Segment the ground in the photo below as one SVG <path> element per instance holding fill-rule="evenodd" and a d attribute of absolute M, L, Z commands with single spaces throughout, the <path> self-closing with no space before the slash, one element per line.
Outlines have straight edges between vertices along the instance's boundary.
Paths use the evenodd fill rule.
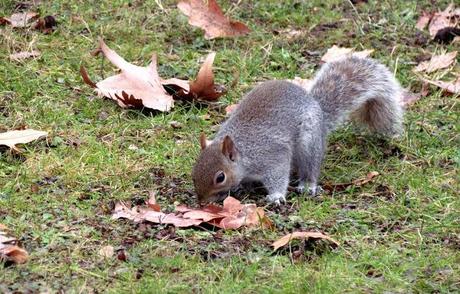
<path fill-rule="evenodd" d="M 115 201 L 123 200 L 137 205 L 147 199 L 150 191 L 157 191 L 159 204 L 170 210 L 175 203 L 195 203 L 190 169 L 199 151 L 198 136 L 203 130 L 210 138 L 224 117 L 224 106 L 237 102 L 255 83 L 270 79 L 311 78 L 320 65 L 320 57 L 332 45 L 375 50 L 373 56 L 392 69 L 403 86 L 418 93 L 422 84 L 411 70 L 422 54 L 452 50 L 454 45 L 443 46 L 430 42 L 428 35 L 416 31 L 415 23 L 421 11 L 446 7 L 449 1 L 371 1 L 353 6 L 350 1 L 219 1 L 230 16 L 249 25 L 252 34 L 241 38 L 205 40 L 201 30 L 190 26 L 172 1 L 108 1 L 43 1 L 37 8 L 41 15 L 54 15 L 59 24 L 51 34 L 1 27 L 0 64 L 0 132 L 24 126 L 49 131 L 49 139 L 21 146 L 23 153 L 15 154 L 5 148 L 0 151 L 0 222 L 10 228 L 30 254 L 30 261 L 21 265 L 0 266 L 0 292 L 7 292 L 140 292 L 286 292 L 341 293 L 345 292 L 446 293 L 460 291 L 460 201 L 458 197 L 459 131 L 458 118 L 459 108 L 458 97 L 447 96 L 435 88 L 406 112 L 404 137 L 397 139 L 384 139 L 350 124 L 338 130 L 331 136 L 321 178 L 322 184 L 347 182 L 377 170 L 381 175 L 367 185 L 310 198 L 306 195 L 289 194 L 287 205 L 280 208 L 266 206 L 268 214 L 275 224 L 274 230 L 246 229 L 220 231 L 210 228 L 182 229 L 110 219 Z M 216 50 L 215 70 L 217 82 L 226 85 L 228 92 L 217 105 L 178 104 L 169 114 L 121 109 L 111 101 L 96 98 L 92 90 L 82 82 L 78 68 L 84 64 L 96 81 L 117 71 L 100 57 L 90 56 L 100 35 L 106 43 L 134 64 L 146 65 L 152 53 L 157 52 L 161 77 L 194 78 L 204 55 Z M 313 230 L 327 233 L 340 242 L 340 247 L 332 249 L 324 243 L 295 244 L 290 249 L 274 253 L 269 243 L 293 230 Z M 11 63 L 7 58 L 10 53 L 34 48 L 43 52 L 40 58 Z M 2 17 L 13 12 L 18 1 L 7 1 L 0 4 Z M 243 195 L 242 202 L 265 205 L 261 195 Z M 98 251 L 109 244 L 117 251 L 112 258 L 103 258 Z M 181 123 L 181 128 L 171 127 L 173 120 Z M 302 32 L 300 36 L 289 36 L 295 30 Z"/>

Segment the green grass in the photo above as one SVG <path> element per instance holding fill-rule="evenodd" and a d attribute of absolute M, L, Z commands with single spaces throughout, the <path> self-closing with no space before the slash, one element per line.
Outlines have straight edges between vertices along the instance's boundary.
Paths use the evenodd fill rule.
<path fill-rule="evenodd" d="M 159 114 L 121 109 L 110 101 L 97 98 L 81 79 L 77 69 L 84 64 L 95 81 L 116 71 L 109 63 L 88 54 L 96 45 L 97 36 L 103 36 L 109 46 L 132 63 L 146 65 L 153 51 L 158 53 L 160 76 L 194 78 L 202 58 L 210 51 L 216 51 L 215 70 L 217 81 L 228 86 L 228 94 L 219 101 L 221 108 L 235 102 L 257 82 L 269 79 L 310 78 L 318 68 L 320 56 L 332 45 L 375 49 L 374 57 L 393 69 L 404 87 L 419 91 L 422 84 L 411 71 L 419 54 L 442 50 L 438 44 L 416 45 L 415 21 L 423 9 L 437 9 L 428 1 L 373 1 L 356 7 L 359 17 L 348 1 L 261 1 L 221 2 L 225 11 L 231 9 L 231 16 L 248 24 L 253 32 L 247 37 L 206 41 L 201 30 L 189 26 L 172 1 L 163 1 L 164 12 L 154 1 L 45 1 L 37 8 L 42 15 L 54 15 L 59 23 L 57 30 L 51 34 L 1 27 L 0 48 L 0 132 L 24 126 L 49 131 L 49 139 L 21 146 L 23 151 L 19 156 L 3 149 L 0 154 L 0 222 L 10 228 L 30 253 L 30 260 L 24 264 L 0 268 L 0 292 L 30 291 L 101 292 L 232 292 L 341 293 L 345 292 L 450 293 L 460 292 L 460 201 L 458 197 L 459 137 L 459 97 L 443 96 L 437 88 L 409 109 L 405 119 L 406 133 L 400 140 L 385 140 L 349 125 L 332 134 L 321 178 L 322 182 L 346 182 L 363 176 L 371 170 L 382 174 L 369 185 L 314 199 L 292 195 L 285 208 L 267 208 L 276 230 L 242 230 L 219 232 L 191 229 L 172 229 L 157 225 L 139 225 L 110 218 L 115 200 L 142 202 L 151 190 L 157 190 L 162 207 L 172 208 L 173 202 L 192 203 L 191 167 L 199 151 L 198 136 L 202 130 L 211 136 L 225 115 L 218 109 L 178 104 L 170 113 Z M 327 232 L 342 244 L 334 251 L 321 244 L 307 247 L 296 259 L 287 250 L 273 255 L 269 243 L 286 232 L 309 229 Z M 42 57 L 21 62 L 9 62 L 8 54 L 28 49 L 40 49 Z M 106 244 L 125 251 L 129 259 L 124 263 L 116 258 L 104 259 L 97 252 Z M 304 30 L 304 37 L 291 38 L 275 33 L 284 29 Z M 2 14 L 8 15 L 14 11 L 14 0 L 0 3 Z M 182 122 L 182 129 L 172 129 L 170 121 Z M 450 1 L 442 0 L 436 6 L 443 9 Z M 455 45 L 443 46 L 452 51 Z"/>

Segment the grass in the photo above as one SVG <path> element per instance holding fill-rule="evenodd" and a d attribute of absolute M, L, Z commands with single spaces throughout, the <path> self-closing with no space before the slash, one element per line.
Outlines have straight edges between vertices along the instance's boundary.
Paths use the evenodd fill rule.
<path fill-rule="evenodd" d="M 210 51 L 218 52 L 215 62 L 217 82 L 228 85 L 228 94 L 221 99 L 220 107 L 235 102 L 257 82 L 269 79 L 310 78 L 318 68 L 320 56 L 334 44 L 346 47 L 375 49 L 374 57 L 393 69 L 404 87 L 419 91 L 422 84 L 411 71 L 419 54 L 454 49 L 455 44 L 442 47 L 434 43 L 416 44 L 417 34 L 414 26 L 419 13 L 425 9 L 437 9 L 428 1 L 373 1 L 352 7 L 348 1 L 263 1 L 221 2 L 225 11 L 231 9 L 231 16 L 248 24 L 253 33 L 241 38 L 206 41 L 201 30 L 189 26 L 172 1 L 162 1 L 163 11 L 156 1 L 44 1 L 36 9 L 43 15 L 54 15 L 60 24 L 52 34 L 1 27 L 0 132 L 25 126 L 50 131 L 48 140 L 25 145 L 20 156 L 2 148 L 0 155 L 0 222 L 12 230 L 32 256 L 26 264 L 0 268 L 0 292 L 52 291 L 77 292 L 220 292 L 286 292 L 341 293 L 345 292 L 452 293 L 460 291 L 460 201 L 458 197 L 459 136 L 458 97 L 445 96 L 436 88 L 408 110 L 405 120 L 406 133 L 400 140 L 386 140 L 348 125 L 332 134 L 321 178 L 322 182 L 346 182 L 363 176 L 371 170 L 382 174 L 368 185 L 313 199 L 292 194 L 287 205 L 280 208 L 267 207 L 268 213 L 277 230 L 244 230 L 219 232 L 193 229 L 174 229 L 161 226 L 110 220 L 114 201 L 123 200 L 139 203 L 148 198 L 148 191 L 155 190 L 163 207 L 172 208 L 173 202 L 194 203 L 190 170 L 199 151 L 198 136 L 202 130 L 211 136 L 224 117 L 221 111 L 195 105 L 177 105 L 171 113 L 158 114 L 121 109 L 109 101 L 100 99 L 82 82 L 78 72 L 80 64 L 85 64 L 95 81 L 116 71 L 107 62 L 89 55 L 99 36 L 130 62 L 145 65 L 153 52 L 158 52 L 160 76 L 192 78 L 198 69 L 200 59 Z M 286 251 L 274 254 L 269 243 L 287 232 L 306 229 L 320 230 L 336 238 L 342 245 L 334 251 L 321 244 L 297 247 L 301 255 Z M 19 62 L 9 62 L 9 53 L 37 48 L 43 53 L 40 58 Z M 124 251 L 128 257 L 126 262 L 113 258 L 105 259 L 97 252 L 107 244 Z M 0 4 L 2 15 L 14 12 L 15 0 Z M 304 36 L 289 39 L 282 30 L 303 30 Z M 173 129 L 170 121 L 179 121 L 183 128 Z M 443 8 L 450 2 L 442 0 L 435 6 Z M 246 202 L 258 200 L 253 194 Z"/>

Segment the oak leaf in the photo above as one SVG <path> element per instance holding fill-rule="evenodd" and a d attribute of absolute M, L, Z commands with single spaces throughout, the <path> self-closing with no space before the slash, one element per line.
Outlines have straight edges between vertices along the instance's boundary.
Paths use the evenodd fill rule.
<path fill-rule="evenodd" d="M 273 248 L 274 246 L 274 251 L 278 250 L 279 248 L 284 246 L 290 243 L 293 239 L 307 240 L 310 238 L 315 239 L 319 239 L 326 240 L 332 243 L 333 246 L 339 246 L 339 243 L 335 240 L 327 235 L 319 232 L 294 232 L 284 236 L 272 243 Z"/>
<path fill-rule="evenodd" d="M 27 129 L 23 130 L 8 131 L 0 134 L 0 145 L 4 145 L 9 147 L 14 150 L 19 151 L 16 145 L 19 144 L 23 144 L 31 142 L 47 136 L 48 133 L 44 131 L 40 131 L 32 129 Z"/>
<path fill-rule="evenodd" d="M 249 28 L 243 23 L 231 20 L 224 15 L 216 0 L 186 0 L 178 3 L 177 6 L 181 12 L 189 18 L 189 24 L 193 26 L 199 27 L 205 30 L 205 39 L 212 39 L 220 37 L 231 37 L 245 35 L 250 32 Z"/>

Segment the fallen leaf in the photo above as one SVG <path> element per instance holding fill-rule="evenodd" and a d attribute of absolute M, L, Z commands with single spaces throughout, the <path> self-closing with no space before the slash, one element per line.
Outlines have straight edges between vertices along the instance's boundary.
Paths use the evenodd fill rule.
<path fill-rule="evenodd" d="M 19 52 L 12 54 L 9 55 L 10 60 L 16 61 L 20 61 L 24 59 L 41 56 L 40 55 L 42 54 L 39 51 L 35 50 L 31 51 L 27 51 Z"/>
<path fill-rule="evenodd" d="M 114 254 L 114 247 L 109 245 L 102 247 L 99 251 L 99 255 L 105 258 L 111 258 Z"/>
<path fill-rule="evenodd" d="M 420 94 L 416 94 L 408 90 L 403 90 L 402 92 L 401 101 L 401 105 L 405 107 L 411 105 L 420 99 L 423 96 Z"/>
<path fill-rule="evenodd" d="M 160 206 L 156 201 L 156 196 L 155 192 L 151 191 L 150 194 L 150 196 L 146 203 L 150 209 L 151 208 L 153 210 L 158 212 L 161 211 L 161 207 Z"/>
<path fill-rule="evenodd" d="M 243 23 L 231 20 L 224 15 L 216 0 L 188 0 L 186 1 L 182 1 L 177 4 L 178 9 L 189 18 L 189 24 L 193 26 L 199 27 L 205 30 L 205 39 L 212 39 L 220 37 L 231 37 L 245 35 L 250 32 L 249 28 Z"/>
<path fill-rule="evenodd" d="M 362 186 L 372 181 L 375 177 L 379 175 L 380 174 L 376 171 L 372 171 L 367 174 L 366 177 L 356 179 L 348 183 L 341 183 L 335 184 L 327 183 L 323 185 L 324 189 L 331 192 L 335 191 L 337 192 L 346 190 L 348 187 L 353 186 L 358 186 L 356 187 Z"/>
<path fill-rule="evenodd" d="M 7 236 L 6 232 L 5 232 L 7 228 L 3 225 L 0 224 L 0 262 L 5 261 L 10 261 L 19 264 L 24 263 L 28 260 L 28 255 L 27 251 L 23 249 L 16 245 L 17 241 L 16 238 L 10 237 Z"/>
<path fill-rule="evenodd" d="M 457 53 L 457 51 L 454 51 L 449 53 L 438 55 L 433 55 L 429 61 L 425 61 L 421 63 L 415 68 L 414 67 L 414 72 L 420 72 L 424 71 L 428 73 L 434 72 L 435 71 L 439 69 L 446 68 L 453 64 L 456 59 Z"/>
<path fill-rule="evenodd" d="M 13 14 L 9 17 L 1 17 L 0 20 L 0 24 L 6 23 L 10 25 L 11 27 L 16 28 L 21 28 L 29 26 L 30 22 L 38 17 L 38 13 L 32 12 L 22 12 L 20 13 L 15 13 Z"/>
<path fill-rule="evenodd" d="M 452 94 L 460 94 L 460 76 L 455 80 L 447 82 L 441 81 L 436 81 L 425 79 L 422 80 L 433 85 L 435 85 L 440 88 Z"/>
<path fill-rule="evenodd" d="M 129 63 L 106 45 L 101 38 L 99 41 L 99 48 L 106 58 L 122 71 L 120 74 L 109 77 L 104 80 L 97 83 L 92 82 L 89 78 L 83 66 L 79 69 L 85 82 L 92 87 L 94 87 L 98 95 L 113 99 L 122 107 L 132 107 L 139 108 L 144 107 L 161 111 L 169 111 L 173 105 L 173 100 L 171 96 L 167 94 L 162 85 L 161 80 L 157 72 L 156 55 L 153 55 L 151 63 L 146 67 L 137 66 Z"/>
<path fill-rule="evenodd" d="M 419 18 L 416 24 L 416 28 L 420 30 L 424 30 L 424 29 L 429 23 L 433 15 L 430 13 L 426 13 L 428 12 L 423 11 L 421 16 Z"/>
<path fill-rule="evenodd" d="M 8 131 L 0 134 L 0 145 L 5 145 L 17 151 L 16 144 L 23 144 L 31 142 L 47 136 L 47 132 L 30 129 L 20 130 Z"/>
<path fill-rule="evenodd" d="M 212 68 L 216 53 L 212 52 L 205 59 L 194 81 L 190 83 L 186 81 L 174 78 L 162 81 L 163 86 L 167 88 L 173 86 L 175 98 L 190 101 L 194 100 L 215 101 L 226 92 L 225 88 L 221 85 L 215 84 L 214 80 L 214 76 Z"/>
<path fill-rule="evenodd" d="M 335 45 L 332 46 L 332 47 L 328 49 L 321 59 L 321 61 L 325 63 L 327 62 L 331 62 L 339 60 L 345 57 L 351 56 L 355 56 L 363 58 L 367 57 L 374 51 L 373 49 L 369 49 L 361 51 L 355 51 L 355 50 L 351 48 L 347 48 L 339 47 Z"/>
<path fill-rule="evenodd" d="M 117 203 L 112 217 L 113 219 L 126 218 L 136 222 L 145 221 L 156 223 L 171 224 L 177 227 L 183 227 L 196 226 L 202 223 L 208 223 L 217 227 L 225 229 L 236 229 L 243 226 L 252 227 L 258 226 L 269 227 L 272 223 L 265 215 L 263 208 L 258 207 L 254 204 L 244 204 L 232 197 L 227 197 L 224 202 L 222 207 L 211 204 L 199 209 L 191 208 L 182 205 L 176 206 L 176 213 L 165 213 L 160 211 L 156 211 L 148 207 L 136 207 L 130 208 L 121 202 Z"/>
<path fill-rule="evenodd" d="M 212 70 L 212 64 L 216 53 L 210 53 L 201 67 L 195 81 L 190 83 L 187 81 L 175 78 L 167 79 L 163 79 L 158 75 L 156 54 L 152 55 L 152 61 L 148 67 L 142 67 L 131 64 L 126 61 L 114 51 L 112 50 L 100 39 L 99 51 L 103 53 L 114 65 L 121 69 L 121 73 L 117 75 L 109 77 L 102 81 L 95 83 L 90 79 L 85 68 L 81 65 L 80 72 L 84 82 L 96 90 L 98 95 L 115 100 L 121 107 L 144 108 L 155 109 L 161 111 L 168 111 L 172 108 L 174 103 L 173 98 L 188 100 L 203 100 L 214 101 L 226 92 L 223 87 L 214 83 L 214 76 Z"/>
<path fill-rule="evenodd" d="M 428 28 L 430 35 L 434 38 L 439 31 L 444 28 L 449 27 L 455 27 L 458 23 L 460 16 L 460 9 L 454 7 L 452 2 L 445 10 L 440 12 L 434 13 L 432 17 Z"/>
<path fill-rule="evenodd" d="M 319 232 L 294 232 L 284 236 L 272 243 L 273 248 L 274 246 L 274 251 L 286 245 L 292 240 L 296 239 L 307 240 L 310 238 L 315 239 L 319 239 L 326 240 L 330 242 L 335 246 L 339 246 L 339 243 L 335 240 L 327 235 L 324 234 Z"/>

